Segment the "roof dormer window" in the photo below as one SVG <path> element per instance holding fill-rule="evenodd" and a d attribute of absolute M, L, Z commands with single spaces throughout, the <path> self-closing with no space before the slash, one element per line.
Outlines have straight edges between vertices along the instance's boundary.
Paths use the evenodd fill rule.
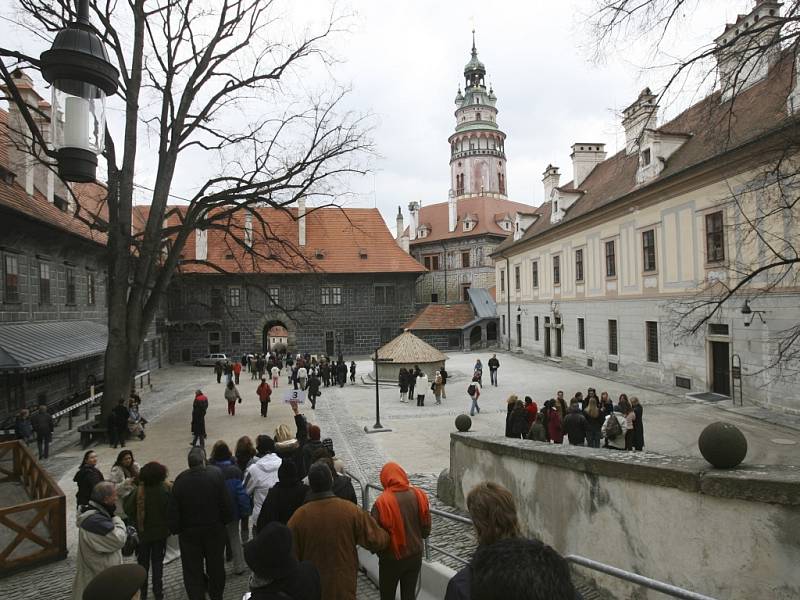
<path fill-rule="evenodd" d="M 474 222 L 472 221 L 464 221 L 463 224 L 463 232 L 467 232 L 471 231 L 474 227 Z"/>
<path fill-rule="evenodd" d="M 641 164 L 642 166 L 646 166 L 650 165 L 651 161 L 651 148 L 647 148 L 641 152 Z"/>

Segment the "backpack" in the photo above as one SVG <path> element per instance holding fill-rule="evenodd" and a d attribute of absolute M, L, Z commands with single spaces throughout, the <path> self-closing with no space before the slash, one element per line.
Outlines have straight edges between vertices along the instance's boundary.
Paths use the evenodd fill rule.
<path fill-rule="evenodd" d="M 615 414 L 612 413 L 608 418 L 605 431 L 606 439 L 613 439 L 617 437 L 622 434 L 622 428 Z"/>
<path fill-rule="evenodd" d="M 474 396 L 476 392 L 476 388 L 474 384 L 470 384 L 467 389 L 467 392 L 469 396 Z"/>

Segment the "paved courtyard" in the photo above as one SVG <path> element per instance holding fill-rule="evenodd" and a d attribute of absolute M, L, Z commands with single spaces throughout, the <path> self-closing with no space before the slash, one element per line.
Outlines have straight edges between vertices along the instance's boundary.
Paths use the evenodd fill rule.
<path fill-rule="evenodd" d="M 319 424 L 325 437 L 333 437 L 335 450 L 358 480 L 377 482 L 380 468 L 388 458 L 401 462 L 417 483 L 434 492 L 436 475 L 449 465 L 449 438 L 455 416 L 467 409 L 466 388 L 476 357 L 487 363 L 490 353 L 451 353 L 447 365 L 451 378 L 443 406 L 435 407 L 431 396 L 423 408 L 400 403 L 396 386 L 381 386 L 381 421 L 392 432 L 367 434 L 363 430 L 375 421 L 375 386 L 360 381 L 372 367 L 368 360 L 357 360 L 359 384 L 338 388 L 324 388 L 316 412 L 303 408 L 310 422 Z M 800 464 L 800 436 L 797 430 L 756 418 L 744 411 L 725 410 L 723 406 L 700 403 L 530 361 L 514 355 L 498 354 L 501 364 L 498 387 L 485 386 L 481 399 L 482 413 L 473 419 L 473 431 L 503 435 L 506 397 L 513 393 L 533 396 L 540 405 L 562 388 L 568 398 L 576 391 L 594 387 L 615 397 L 622 392 L 639 396 L 644 406 L 646 450 L 675 455 L 698 455 L 696 440 L 704 425 L 719 419 L 739 425 L 750 443 L 746 463 Z M 217 384 L 210 368 L 175 366 L 153 373 L 152 389 L 143 394 L 142 414 L 151 421 L 145 441 L 131 440 L 129 447 L 140 464 L 156 459 L 168 467 L 172 478 L 185 468 L 190 439 L 189 424 L 194 389 L 202 388 L 211 401 L 207 417 L 208 445 L 221 438 L 232 444 L 242 435 L 272 434 L 279 424 L 293 425 L 290 407 L 279 400 L 286 387 L 285 376 L 273 397 L 268 418 L 260 418 L 254 383 L 244 374 L 239 388 L 244 400 L 233 417 L 227 415 L 221 384 Z M 3 580 L 3 598 L 16 599 L 38 594 L 56 598 L 67 597 L 72 577 L 76 539 L 74 527 L 68 527 L 69 559 Z M 71 481 L 83 453 L 77 442 L 78 434 L 73 432 L 60 442 L 63 449 L 45 463 L 68 497 L 68 523 L 73 524 L 75 484 Z M 434 527 L 434 543 L 451 548 L 456 554 L 468 556 L 475 542 L 467 528 L 436 520 Z M 168 599 L 184 598 L 179 563 L 175 560 L 166 570 Z M 240 598 L 247 585 L 247 576 L 229 575 L 226 598 Z M 98 445 L 99 469 L 107 475 L 119 450 Z M 359 597 L 376 597 L 375 589 L 361 578 Z M 445 559 L 453 567 L 459 564 Z"/>

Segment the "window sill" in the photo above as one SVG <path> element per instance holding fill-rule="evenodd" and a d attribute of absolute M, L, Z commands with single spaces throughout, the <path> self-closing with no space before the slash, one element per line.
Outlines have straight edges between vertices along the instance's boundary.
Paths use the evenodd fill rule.
<path fill-rule="evenodd" d="M 612 276 L 606 275 L 605 280 L 608 281 L 616 281 L 618 280 L 618 276 L 614 275 Z"/>
<path fill-rule="evenodd" d="M 705 269 L 710 270 L 723 268 L 727 269 L 729 265 L 728 264 L 727 260 L 724 259 L 720 261 L 709 262 L 705 262 L 704 267 Z"/>

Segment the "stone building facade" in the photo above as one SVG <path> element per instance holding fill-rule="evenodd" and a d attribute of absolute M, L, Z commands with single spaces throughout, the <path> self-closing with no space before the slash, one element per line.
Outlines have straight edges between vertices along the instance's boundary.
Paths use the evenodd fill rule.
<path fill-rule="evenodd" d="M 744 278 L 775 260 L 774 250 L 800 239 L 796 183 L 797 154 L 787 154 L 787 132 L 796 131 L 798 89 L 794 54 L 767 52 L 735 90 L 719 89 L 666 123 L 659 125 L 656 98 L 647 88 L 624 113 L 625 148 L 608 159 L 601 143 L 573 144 L 573 181 L 560 186 L 558 168 L 548 165 L 543 177 L 545 200 L 519 239 L 507 239 L 493 254 L 498 282 L 497 303 L 504 346 L 641 384 L 656 384 L 675 393 L 698 393 L 707 398 L 745 400 L 800 414 L 795 362 L 784 363 L 782 373 L 771 367 L 785 350 L 778 343 L 800 323 L 800 275 L 795 264 L 764 272 L 751 282 Z M 744 34 L 756 20 L 765 26 L 778 17 L 779 3 L 763 1 L 722 35 L 718 44 Z M 679 321 L 694 305 L 701 309 L 687 318 L 698 327 L 691 335 Z M 712 315 L 708 302 L 725 297 L 725 290 L 736 290 Z M 724 49 L 719 48 L 720 69 L 728 68 Z"/>
<path fill-rule="evenodd" d="M 315 354 L 365 355 L 396 336 L 415 312 L 414 281 L 425 269 L 398 247 L 377 210 L 325 208 L 307 212 L 304 204 L 292 210 L 258 209 L 258 218 L 270 223 L 276 240 L 262 240 L 257 227 L 252 235 L 252 253 L 263 256 L 262 247 L 272 243 L 270 253 L 282 253 L 282 260 L 249 260 L 246 251 L 236 254 L 229 242 L 235 226 L 226 231 L 211 231 L 205 238 L 198 236 L 186 246 L 186 257 L 203 256 L 227 273 L 221 274 L 198 264 L 185 264 L 173 281 L 168 294 L 167 318 L 163 324 L 169 331 L 170 361 L 191 362 L 209 353 L 223 352 L 232 357 L 269 350 L 269 330 L 276 325 L 286 328 L 288 351 Z M 241 216 L 243 230 L 247 229 L 247 216 Z"/>

